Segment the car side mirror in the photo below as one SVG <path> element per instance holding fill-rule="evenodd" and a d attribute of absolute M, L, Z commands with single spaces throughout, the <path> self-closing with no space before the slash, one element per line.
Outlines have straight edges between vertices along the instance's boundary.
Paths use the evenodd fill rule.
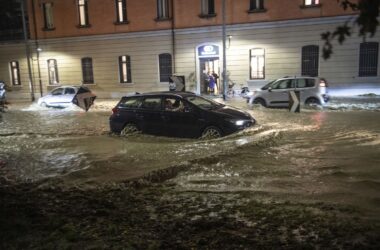
<path fill-rule="evenodd" d="M 268 87 L 268 91 L 271 92 L 272 91 L 272 87 Z"/>

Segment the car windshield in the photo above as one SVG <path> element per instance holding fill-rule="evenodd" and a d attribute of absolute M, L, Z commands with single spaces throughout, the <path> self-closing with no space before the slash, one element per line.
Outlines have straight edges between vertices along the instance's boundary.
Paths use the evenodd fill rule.
<path fill-rule="evenodd" d="M 265 85 L 260 89 L 265 90 L 266 90 L 277 80 L 274 80 L 270 82 Z"/>
<path fill-rule="evenodd" d="M 185 98 L 187 100 L 193 104 L 199 107 L 199 108 L 211 110 L 209 109 L 215 109 L 224 106 L 224 105 L 211 100 L 206 99 L 202 97 L 196 96 L 189 96 Z"/>

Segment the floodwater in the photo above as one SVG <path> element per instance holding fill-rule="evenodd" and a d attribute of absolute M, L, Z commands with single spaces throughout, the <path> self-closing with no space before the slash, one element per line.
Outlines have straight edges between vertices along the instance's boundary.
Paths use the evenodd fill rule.
<path fill-rule="evenodd" d="M 351 206 L 360 210 L 363 215 L 378 218 L 380 210 L 380 106 L 377 101 L 366 103 L 349 103 L 334 102 L 326 109 L 303 109 L 301 113 L 290 113 L 286 110 L 257 107 L 248 107 L 243 101 L 231 101 L 229 104 L 248 110 L 258 121 L 257 125 L 239 133 L 215 140 L 183 139 L 138 135 L 123 137 L 109 134 L 108 119 L 111 109 L 116 101 L 100 102 L 87 113 L 76 108 L 60 109 L 41 109 L 36 104 L 11 107 L 0 119 L 0 176 L 10 182 L 41 182 L 48 185 L 53 183 L 68 186 L 92 188 L 106 183 L 114 183 L 138 179 L 154 171 L 170 168 L 180 167 L 175 176 L 166 181 L 174 184 L 181 191 L 224 193 L 231 195 L 242 193 L 250 193 L 254 199 L 310 202 L 323 202 Z"/>

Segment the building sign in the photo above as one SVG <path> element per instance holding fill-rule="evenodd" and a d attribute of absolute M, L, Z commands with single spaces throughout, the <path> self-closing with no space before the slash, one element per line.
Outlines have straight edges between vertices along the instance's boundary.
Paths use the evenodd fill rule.
<path fill-rule="evenodd" d="M 219 56 L 219 47 L 216 45 L 204 45 L 199 47 L 198 48 L 198 57 L 217 57 Z"/>

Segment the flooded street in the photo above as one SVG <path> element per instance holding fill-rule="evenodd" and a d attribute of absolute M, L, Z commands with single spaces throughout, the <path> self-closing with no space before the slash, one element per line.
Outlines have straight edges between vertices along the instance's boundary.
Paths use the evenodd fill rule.
<path fill-rule="evenodd" d="M 380 194 L 380 100 L 374 99 L 367 103 L 334 101 L 325 109 L 303 109 L 300 114 L 281 109 L 268 109 L 257 106 L 250 107 L 241 100 L 232 100 L 228 104 L 247 110 L 256 118 L 258 124 L 242 132 L 214 140 L 184 139 L 138 135 L 124 137 L 109 134 L 108 118 L 115 101 L 99 102 L 87 113 L 75 108 L 63 109 L 42 109 L 33 104 L 10 107 L 0 120 L 0 178 L 2 201 L 11 205 L 2 207 L 2 214 L 10 211 L 24 199 L 34 207 L 39 217 L 52 219 L 59 215 L 61 221 L 42 224 L 46 228 L 60 231 L 68 247 L 81 248 L 177 248 L 249 248 L 253 247 L 308 248 L 375 248 L 380 246 L 379 230 Z M 11 247 L 19 229 L 28 231 L 30 227 L 21 225 L 3 238 L 4 246 Z M 24 237 L 15 247 L 38 248 L 38 244 Z M 37 238 L 49 235 L 49 243 L 58 242 L 58 233 L 52 235 L 40 228 L 43 233 L 31 233 Z M 61 227 L 69 224 L 76 240 L 66 239 Z M 15 216 L 32 218 L 22 208 Z M 1 217 L 0 223 L 5 231 L 6 218 Z M 114 246 L 109 242 L 121 237 Z M 89 210 L 95 212 L 91 216 L 83 211 Z M 98 217 L 96 211 L 106 211 Z"/>

